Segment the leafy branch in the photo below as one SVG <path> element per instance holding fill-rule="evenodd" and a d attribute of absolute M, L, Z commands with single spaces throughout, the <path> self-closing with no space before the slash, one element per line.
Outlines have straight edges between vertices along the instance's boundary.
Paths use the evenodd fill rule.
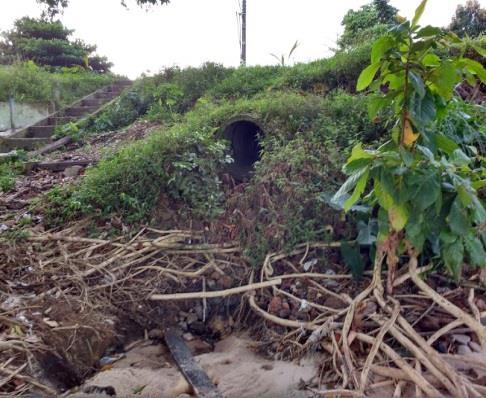
<path fill-rule="evenodd" d="M 355 147 L 344 168 L 349 177 L 332 199 L 349 212 L 360 199 L 378 219 L 377 246 L 386 252 L 389 271 L 388 290 L 391 290 L 394 271 L 402 255 L 423 255 L 439 261 L 458 279 L 465 261 L 474 266 L 486 267 L 486 211 L 477 191 L 486 186 L 486 171 L 484 167 L 484 157 L 479 148 L 458 131 L 452 133 L 440 130 L 440 123 L 448 118 L 467 120 L 471 117 L 457 106 L 460 100 L 454 96 L 454 88 L 465 80 L 473 86 L 486 81 L 486 71 L 479 62 L 464 57 L 466 44 L 453 33 L 431 26 L 422 27 L 418 24 L 428 1 L 422 0 L 411 22 L 405 20 L 375 42 L 371 53 L 371 63 L 360 75 L 357 85 L 359 91 L 369 89 L 372 94 L 368 114 L 373 120 L 384 107 L 391 107 L 396 117 L 389 141 L 377 149 L 364 149 L 360 143 Z M 450 46 L 461 49 L 457 55 L 450 55 Z M 484 141 L 484 134 L 478 131 L 475 135 Z M 476 49 L 483 57 L 485 50 Z"/>

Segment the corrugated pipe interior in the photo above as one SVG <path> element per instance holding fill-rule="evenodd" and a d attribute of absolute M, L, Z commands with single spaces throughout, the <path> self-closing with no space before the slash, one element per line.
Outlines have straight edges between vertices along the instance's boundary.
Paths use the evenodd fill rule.
<path fill-rule="evenodd" d="M 261 125 L 258 121 L 246 116 L 242 116 L 231 119 L 222 129 L 223 137 L 230 142 L 232 156 L 234 161 L 229 167 L 230 174 L 238 181 L 244 181 L 251 177 L 254 167 L 255 162 L 260 161 L 261 151 L 261 146 L 260 141 L 264 132 Z"/>

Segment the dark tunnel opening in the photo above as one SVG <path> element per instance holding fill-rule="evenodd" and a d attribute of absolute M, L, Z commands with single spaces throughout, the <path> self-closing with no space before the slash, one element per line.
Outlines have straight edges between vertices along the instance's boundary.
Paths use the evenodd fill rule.
<path fill-rule="evenodd" d="M 231 142 L 231 154 L 234 160 L 234 161 L 229 167 L 229 171 L 235 179 L 240 180 L 248 179 L 251 175 L 254 168 L 254 163 L 260 160 L 261 149 L 260 138 L 262 131 L 260 127 L 256 123 L 246 120 L 240 120 L 232 123 L 227 126 L 224 131 L 225 138 Z"/>

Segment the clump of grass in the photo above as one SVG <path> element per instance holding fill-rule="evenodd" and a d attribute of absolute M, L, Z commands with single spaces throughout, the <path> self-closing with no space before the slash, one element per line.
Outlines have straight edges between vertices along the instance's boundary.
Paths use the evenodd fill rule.
<path fill-rule="evenodd" d="M 26 155 L 24 151 L 18 150 L 13 156 L 3 160 L 0 160 L 0 192 L 6 193 L 10 191 L 15 187 L 16 179 L 20 175 L 24 172 L 24 167 L 23 163 L 26 159 Z"/>

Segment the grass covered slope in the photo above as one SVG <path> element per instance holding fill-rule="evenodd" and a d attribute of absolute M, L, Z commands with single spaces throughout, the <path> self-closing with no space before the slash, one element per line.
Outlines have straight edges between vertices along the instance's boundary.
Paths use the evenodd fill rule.
<path fill-rule="evenodd" d="M 265 133 L 262 141 L 263 153 L 262 161 L 257 166 L 257 170 L 274 161 L 271 154 L 279 152 L 296 139 L 308 142 L 307 151 L 313 151 L 314 143 L 317 163 L 325 158 L 342 157 L 346 147 L 367 131 L 370 139 L 377 139 L 384 126 L 366 122 L 366 97 L 356 96 L 340 92 L 328 97 L 288 92 L 272 92 L 259 95 L 253 98 L 220 103 L 203 101 L 185 115 L 182 121 L 167 129 L 162 129 L 147 139 L 128 146 L 122 150 L 107 157 L 95 167 L 89 169 L 82 183 L 73 191 L 71 199 L 73 209 L 80 209 L 84 212 L 96 212 L 106 216 L 115 212 L 130 222 L 146 219 L 151 214 L 162 194 L 183 204 L 194 215 L 211 219 L 224 211 L 221 175 L 225 170 L 225 166 L 230 160 L 228 143 L 222 140 L 218 131 L 225 122 L 236 115 L 247 114 L 262 122 Z M 334 171 L 338 173 L 339 161 L 333 163 Z M 324 185 L 322 180 L 316 185 Z"/>
<path fill-rule="evenodd" d="M 290 90 L 303 91 L 319 95 L 323 95 L 337 89 L 343 89 L 353 93 L 360 71 L 367 65 L 371 46 L 366 45 L 350 51 L 338 53 L 333 57 L 291 67 L 273 66 L 259 66 L 236 68 L 226 68 L 218 64 L 208 63 L 199 68 L 169 68 L 154 76 L 143 78 L 136 82 L 130 90 L 103 113 L 82 127 L 87 131 L 96 132 L 117 129 L 128 125 L 144 114 L 153 120 L 172 123 L 181 120 L 181 116 L 195 105 L 200 100 L 214 102 L 234 101 L 240 98 L 250 98 L 260 93 Z"/>
<path fill-rule="evenodd" d="M 92 72 L 79 68 L 62 68 L 54 72 L 49 71 L 36 65 L 32 62 L 25 62 L 27 63 L 6 66 L 0 64 L 0 101 L 7 101 L 10 96 L 14 98 L 17 102 L 53 102 L 59 107 L 65 106 L 86 95 L 110 83 L 117 77 L 110 74 L 101 74 Z"/>

